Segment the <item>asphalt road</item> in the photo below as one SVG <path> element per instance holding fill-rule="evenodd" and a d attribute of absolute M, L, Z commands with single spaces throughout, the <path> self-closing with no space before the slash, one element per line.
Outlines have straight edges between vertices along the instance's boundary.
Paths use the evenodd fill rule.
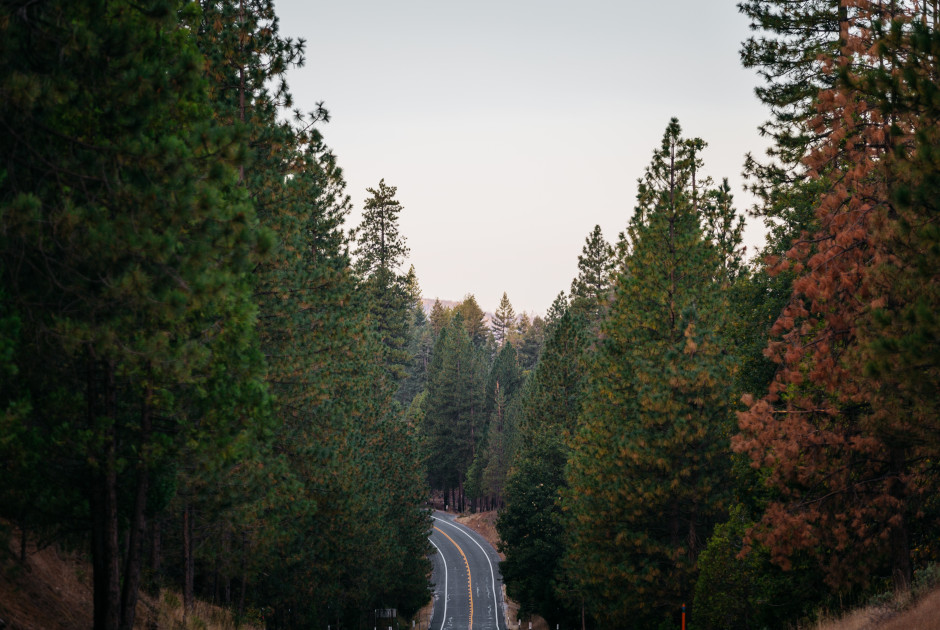
<path fill-rule="evenodd" d="M 502 584 L 498 566 L 499 558 L 496 552 L 483 537 L 466 527 L 454 522 L 454 515 L 435 511 L 430 540 L 438 552 L 433 559 L 434 610 L 428 630 L 506 630 L 502 598 Z"/>

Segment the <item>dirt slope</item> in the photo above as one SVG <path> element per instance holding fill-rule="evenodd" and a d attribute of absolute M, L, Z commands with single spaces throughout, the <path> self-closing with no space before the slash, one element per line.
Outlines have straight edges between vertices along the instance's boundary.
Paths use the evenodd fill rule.
<path fill-rule="evenodd" d="M 93 626 L 92 567 L 82 553 L 50 546 L 40 550 L 32 543 L 27 546 L 26 564 L 19 563 L 19 537 L 17 531 L 6 547 L 0 549 L 0 630 L 86 630 Z M 188 625 L 184 625 L 179 594 L 163 590 L 158 597 L 151 598 L 142 592 L 139 596 L 135 627 L 144 630 L 194 627 L 206 630 L 233 630 L 235 626 L 231 613 L 221 608 L 197 600 Z M 243 623 L 240 630 L 258 630 L 258 626 Z M 7 532 L 0 521 L 0 536 Z"/>
<path fill-rule="evenodd" d="M 27 548 L 27 562 L 22 566 L 18 561 L 18 548 L 11 543 L 8 554 L 0 552 L 0 617 L 6 624 L 6 629 L 31 630 L 83 630 L 93 626 L 92 591 L 90 585 L 90 567 L 75 553 L 65 552 L 53 546 L 38 551 L 31 543 Z"/>

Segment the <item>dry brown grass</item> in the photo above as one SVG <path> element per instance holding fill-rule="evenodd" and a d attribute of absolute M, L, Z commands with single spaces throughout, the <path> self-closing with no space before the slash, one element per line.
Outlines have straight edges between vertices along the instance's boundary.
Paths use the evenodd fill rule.
<path fill-rule="evenodd" d="M 940 630 L 940 586 L 927 593 L 912 603 L 909 594 L 896 595 L 893 601 L 883 605 L 869 606 L 856 610 L 837 618 L 822 618 L 811 630 Z"/>
<path fill-rule="evenodd" d="M 0 618 L 7 622 L 7 628 L 22 630 L 78 630 L 91 627 L 93 618 L 90 565 L 78 553 L 65 551 L 53 545 L 39 551 L 33 543 L 28 544 L 26 564 L 19 564 L 18 535 L 7 541 L 9 554 L 0 554 Z"/>
<path fill-rule="evenodd" d="M 152 627 L 185 630 L 258 630 L 259 626 L 245 624 L 237 625 L 231 612 L 223 608 L 197 600 L 193 610 L 184 623 L 183 610 L 180 593 L 163 589 L 160 594 L 159 600 L 155 602 L 153 611 L 154 623 Z"/>
<path fill-rule="evenodd" d="M 21 565 L 18 556 L 19 535 L 8 541 L 8 553 L 0 552 L 0 620 L 6 622 L 5 630 L 85 630 L 93 625 L 92 567 L 82 553 L 64 550 L 56 546 L 50 546 L 40 550 L 32 543 L 28 544 L 26 563 Z M 222 608 L 197 601 L 194 611 L 183 624 L 180 594 L 164 590 L 157 599 L 141 593 L 139 598 L 135 626 L 143 630 L 159 629 L 176 630 L 235 630 L 236 626 L 231 614 Z M 241 624 L 241 630 L 258 630 L 257 626 Z"/>

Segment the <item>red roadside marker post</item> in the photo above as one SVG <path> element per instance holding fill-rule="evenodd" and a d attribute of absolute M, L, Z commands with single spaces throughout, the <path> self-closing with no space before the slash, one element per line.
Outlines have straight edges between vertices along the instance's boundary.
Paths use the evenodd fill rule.
<path fill-rule="evenodd" d="M 686 606 L 683 602 L 682 607 L 682 613 L 681 624 L 682 630 L 686 630 Z"/>

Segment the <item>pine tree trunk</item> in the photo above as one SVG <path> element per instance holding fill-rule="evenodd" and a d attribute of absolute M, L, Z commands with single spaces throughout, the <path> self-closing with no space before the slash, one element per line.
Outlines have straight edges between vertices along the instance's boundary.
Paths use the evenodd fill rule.
<path fill-rule="evenodd" d="M 103 446 L 100 458 L 100 471 L 95 475 L 92 502 L 94 513 L 92 543 L 94 597 L 94 630 L 117 630 L 119 626 L 121 594 L 120 590 L 116 458 L 115 432 L 113 424 L 106 429 L 102 440 Z M 96 418 L 96 402 L 97 396 L 95 361 L 90 358 L 88 376 L 88 426 L 94 426 Z M 110 365 L 105 365 L 104 401 L 107 417 L 114 418 L 116 408 L 115 399 L 113 369 Z"/>
<path fill-rule="evenodd" d="M 910 587 L 913 575 L 910 553 L 910 545 L 907 522 L 902 512 L 899 525 L 891 527 L 890 534 L 890 550 L 892 561 L 892 578 L 894 587 L 897 592 L 906 592 Z M 892 448 L 891 453 L 892 466 L 895 471 L 903 471 L 905 467 L 906 455 L 903 448 Z M 897 499 L 901 505 L 905 505 L 905 497 L 904 484 L 897 480 L 899 476 L 895 476 L 895 480 L 890 490 L 890 494 Z"/>
<path fill-rule="evenodd" d="M 159 519 L 155 518 L 152 522 L 152 530 L 150 560 L 150 571 L 151 575 L 148 586 L 153 592 L 158 592 L 161 581 L 160 576 L 162 556 L 161 539 L 161 523 Z"/>
<path fill-rule="evenodd" d="M 909 540 L 906 522 L 902 518 L 902 523 L 898 526 L 891 529 L 892 578 L 894 587 L 897 592 L 905 592 L 910 589 L 912 578 L 912 570 Z"/>
<path fill-rule="evenodd" d="M 244 532 L 242 535 L 242 572 L 239 598 L 238 611 L 239 619 L 244 616 L 246 593 L 248 578 L 248 574 L 246 566 L 246 557 L 248 552 L 247 547 L 247 541 Z"/>
<path fill-rule="evenodd" d="M 20 563 L 25 565 L 27 556 L 27 529 L 25 516 L 19 520 L 19 526 L 21 531 L 20 544 Z"/>
<path fill-rule="evenodd" d="M 247 571 L 243 571 L 241 581 L 241 585 L 239 597 L 238 613 L 240 618 L 244 616 L 246 595 L 247 585 L 248 580 Z"/>
<path fill-rule="evenodd" d="M 223 603 L 227 606 L 231 606 L 231 569 L 225 571 L 223 579 Z M 232 551 L 232 533 L 230 529 L 226 528 L 224 538 L 224 552 L 227 557 L 231 557 Z"/>
<path fill-rule="evenodd" d="M 146 530 L 145 512 L 149 486 L 149 472 L 146 458 L 151 432 L 151 391 L 146 393 L 141 416 L 140 441 L 137 469 L 137 486 L 130 528 L 128 549 L 125 561 L 123 588 L 121 600 L 121 613 L 120 626 L 121 630 L 133 630 L 141 575 L 141 561 Z"/>
<path fill-rule="evenodd" d="M 119 548 L 117 539 L 116 478 L 113 468 L 113 444 L 106 448 L 105 458 L 111 458 L 112 467 L 96 480 L 95 496 L 93 501 L 94 509 L 92 552 L 93 562 L 94 606 L 94 630 L 114 630 L 118 629 L 120 606 L 120 596 L 118 568 Z"/>
<path fill-rule="evenodd" d="M 188 619 L 188 615 L 192 612 L 194 604 L 194 569 L 193 546 L 193 525 L 192 520 L 193 518 L 191 506 L 187 503 L 184 507 L 183 514 L 183 546 L 184 580 L 183 597 L 184 611 L 183 609 L 184 621 Z"/>
<path fill-rule="evenodd" d="M 125 564 L 123 590 L 121 600 L 121 630 L 133 630 L 136 606 L 140 584 L 144 538 L 146 527 L 146 522 L 144 514 L 149 482 L 147 470 L 140 471 L 130 534 L 130 542 Z"/>

